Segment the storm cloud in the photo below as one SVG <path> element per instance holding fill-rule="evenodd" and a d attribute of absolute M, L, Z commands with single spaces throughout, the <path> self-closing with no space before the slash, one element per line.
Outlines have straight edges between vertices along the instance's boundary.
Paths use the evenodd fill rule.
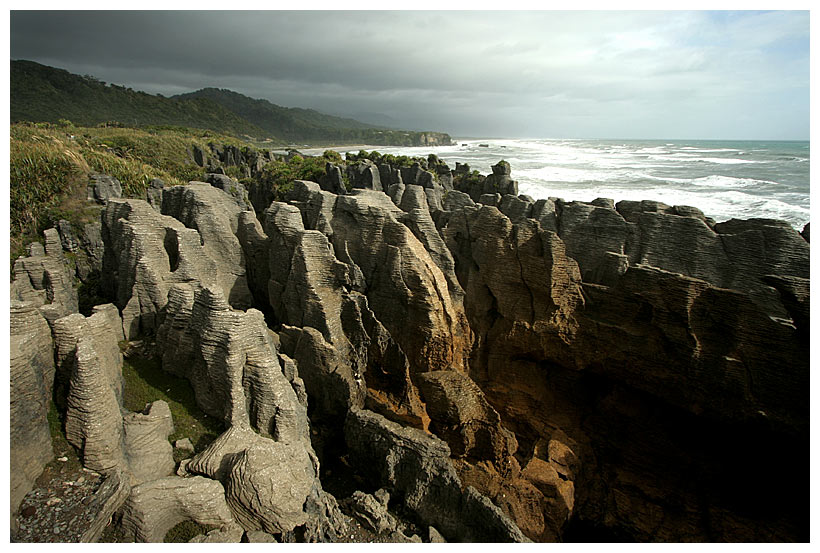
<path fill-rule="evenodd" d="M 807 139 L 809 135 L 809 12 L 454 12 L 440 11 L 388 12 L 279 11 L 257 12 L 10 12 L 11 58 L 32 60 L 152 93 L 171 95 L 210 86 L 228 89 L 290 107 L 304 107 L 401 128 L 445 131 L 457 136 L 648 138 Z"/>

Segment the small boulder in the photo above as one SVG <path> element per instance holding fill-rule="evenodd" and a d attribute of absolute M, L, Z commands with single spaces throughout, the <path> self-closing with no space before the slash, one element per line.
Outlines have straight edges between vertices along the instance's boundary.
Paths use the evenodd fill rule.
<path fill-rule="evenodd" d="M 174 444 L 174 447 L 179 450 L 183 452 L 187 452 L 194 453 L 195 449 L 192 443 L 189 438 L 178 439 Z"/>
<path fill-rule="evenodd" d="M 397 521 L 387 510 L 386 504 L 381 501 L 372 495 L 357 490 L 347 499 L 343 502 L 343 509 L 370 530 L 378 534 L 385 532 L 391 533 L 397 529 Z"/>
<path fill-rule="evenodd" d="M 111 176 L 98 173 L 91 173 L 89 176 L 89 182 L 87 188 L 87 199 L 101 204 L 112 198 L 118 198 L 122 197 L 122 186 L 118 179 Z"/>

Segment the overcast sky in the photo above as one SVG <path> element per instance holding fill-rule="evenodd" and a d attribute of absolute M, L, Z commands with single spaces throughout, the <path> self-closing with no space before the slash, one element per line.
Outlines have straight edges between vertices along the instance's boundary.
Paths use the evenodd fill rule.
<path fill-rule="evenodd" d="M 148 92 L 171 95 L 210 86 L 228 89 L 290 107 L 304 107 L 397 127 L 446 131 L 456 137 L 809 139 L 809 15 L 807 11 L 755 12 L 428 12 L 10 12 L 11 59 L 28 59 Z"/>

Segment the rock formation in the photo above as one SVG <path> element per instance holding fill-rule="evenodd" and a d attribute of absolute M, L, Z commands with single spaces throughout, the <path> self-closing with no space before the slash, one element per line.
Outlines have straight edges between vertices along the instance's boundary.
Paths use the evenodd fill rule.
<path fill-rule="evenodd" d="M 470 373 L 524 444 L 521 457 L 540 439 L 552 439 L 563 432 L 582 461 L 575 483 L 578 518 L 642 540 L 673 540 L 786 536 L 794 527 L 760 526 L 760 520 L 776 520 L 760 502 L 748 519 L 731 515 L 725 498 L 737 496 L 737 477 L 727 473 L 729 463 L 748 464 L 748 446 L 736 441 L 756 427 L 790 451 L 798 446 L 809 403 L 800 389 L 807 385 L 807 358 L 798 301 L 780 300 L 803 295 L 794 286 L 806 277 L 807 243 L 793 230 L 768 222 L 721 223 L 712 226 L 695 210 L 648 204 L 611 206 L 555 202 L 555 234 L 529 219 L 511 220 L 491 207 L 465 208 L 451 216 L 443 232 L 456 261 L 456 273 L 465 290 L 465 309 L 477 338 Z M 687 463 L 696 465 L 704 481 L 681 486 L 678 479 Z M 684 442 L 678 424 L 700 429 L 707 441 Z M 762 276 L 773 271 L 792 275 L 773 288 Z M 630 427 L 629 439 L 614 443 L 609 433 Z M 791 493 L 769 489 L 766 497 L 786 499 Z M 542 464 L 533 457 L 524 465 L 532 473 Z M 737 438 L 717 445 L 720 432 Z M 662 516 L 675 505 L 683 505 L 679 514 Z M 706 512 L 719 532 L 701 522 Z M 720 463 L 709 465 L 709 454 L 719 453 Z M 543 220 L 546 201 L 538 214 Z"/>
<path fill-rule="evenodd" d="M 11 286 L 11 300 L 30 302 L 38 306 L 46 319 L 51 323 L 62 316 L 78 312 L 78 297 L 64 256 L 58 230 L 49 228 L 45 233 L 45 245 L 35 242 L 28 246 L 29 257 L 20 257 L 14 262 L 13 279 Z"/>
<path fill-rule="evenodd" d="M 157 401 L 146 406 L 144 412 L 130 413 L 122 408 L 123 385 L 122 370 L 123 359 L 118 344 L 123 338 L 122 322 L 113 303 L 96 307 L 89 318 L 73 313 L 54 322 L 55 350 L 57 361 L 57 374 L 55 380 L 55 402 L 65 410 L 65 430 L 67 440 L 79 450 L 85 467 L 101 473 L 123 473 L 132 485 L 173 473 L 175 465 L 168 437 L 174 430 L 170 409 L 164 401 Z"/>
<path fill-rule="evenodd" d="M 155 185 L 143 200 L 121 199 L 98 178 L 91 195 L 103 203 L 100 227 L 74 228 L 64 220 L 15 263 L 11 292 L 11 365 L 12 513 L 52 454 L 46 415 L 50 398 L 65 415 L 65 432 L 86 466 L 107 476 L 97 500 L 101 518 L 121 514 L 121 526 L 135 541 L 161 541 L 170 528 L 186 520 L 217 527 L 192 542 L 332 542 L 349 536 L 346 512 L 370 531 L 392 541 L 588 541 L 593 538 L 647 541 L 786 541 L 808 539 L 807 495 L 809 406 L 809 232 L 767 219 L 715 222 L 693 207 L 600 198 L 588 203 L 520 196 L 508 163 L 499 161 L 485 177 L 458 163 L 454 171 L 438 159 L 349 156 L 347 162 L 328 163 L 322 182 L 299 181 L 275 194 L 259 180 L 247 188 L 225 175 L 224 166 L 258 178 L 268 157 L 215 145 L 191 153 L 209 181 L 171 187 Z M 123 410 L 120 341 L 141 336 L 155 340 L 163 371 L 188 379 L 200 408 L 226 428 L 214 442 L 176 466 L 168 438 L 174 428 L 169 405 L 157 400 L 135 414 Z M 87 318 L 79 313 L 69 265 L 72 257 L 80 280 L 98 272 L 112 304 L 98 305 Z M 789 469 L 770 478 L 772 458 L 789 459 Z M 98 538 L 106 521 L 99 519 L 89 528 L 88 539 Z"/>
<path fill-rule="evenodd" d="M 12 301 L 10 320 L 10 464 L 11 475 L 10 488 L 11 514 L 15 514 L 21 501 L 45 466 L 53 457 L 52 444 L 47 417 L 54 379 L 54 364 L 51 333 L 48 324 L 35 303 Z"/>
<path fill-rule="evenodd" d="M 189 520 L 200 524 L 221 527 L 229 527 L 235 524 L 225 499 L 223 486 L 217 481 L 202 477 L 180 478 L 173 475 L 141 484 L 133 488 L 123 508 L 122 527 L 137 542 L 162 542 L 168 531 L 181 522 Z"/>
<path fill-rule="evenodd" d="M 351 410 L 345 424 L 345 437 L 351 455 L 357 464 L 369 467 L 369 476 L 376 486 L 387 486 L 403 498 L 404 504 L 427 524 L 434 526 L 450 541 L 506 541 L 519 542 L 527 540 L 517 526 L 486 498 L 468 486 L 464 490 L 449 459 L 450 453 L 447 444 L 418 430 L 403 427 L 367 410 Z"/>
<path fill-rule="evenodd" d="M 89 182 L 87 186 L 87 199 L 90 201 L 95 201 L 99 203 L 104 203 L 113 198 L 120 198 L 122 195 L 122 185 L 118 179 L 108 175 L 97 173 L 91 173 L 89 176 Z"/>

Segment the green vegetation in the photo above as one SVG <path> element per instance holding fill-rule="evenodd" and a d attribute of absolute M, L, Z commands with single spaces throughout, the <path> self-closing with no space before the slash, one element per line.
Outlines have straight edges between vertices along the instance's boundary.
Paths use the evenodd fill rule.
<path fill-rule="evenodd" d="M 180 523 L 175 526 L 166 533 L 163 543 L 186 543 L 198 535 L 207 533 L 219 527 L 199 524 L 191 520 L 187 520 Z"/>
<path fill-rule="evenodd" d="M 151 127 L 140 129 L 117 127 L 80 127 L 64 120 L 62 124 L 36 123 L 12 123 L 10 130 L 10 195 L 11 249 L 12 259 L 22 254 L 24 245 L 39 238 L 43 230 L 52 226 L 61 218 L 78 225 L 94 220 L 99 216 L 99 208 L 85 201 L 89 172 L 101 172 L 115 177 L 122 183 L 124 196 L 141 197 L 152 179 L 159 178 L 169 185 L 181 184 L 204 177 L 204 170 L 195 164 L 191 152 L 195 146 L 207 151 L 209 142 L 248 146 L 232 136 L 175 127 Z"/>
<path fill-rule="evenodd" d="M 307 180 L 318 182 L 325 174 L 325 167 L 327 162 L 338 162 L 342 157 L 335 151 L 328 150 L 320 157 L 303 157 L 297 154 L 292 156 L 288 160 L 282 159 L 274 159 L 264 167 L 259 180 L 262 185 L 271 189 L 277 198 L 283 193 L 291 189 L 294 180 Z"/>
<path fill-rule="evenodd" d="M 422 157 L 410 157 L 405 155 L 397 156 L 390 154 L 382 154 L 377 151 L 368 152 L 364 150 L 360 150 L 357 154 L 349 153 L 345 154 L 348 161 L 358 161 L 367 159 L 377 164 L 386 163 L 398 167 L 410 167 L 415 163 L 419 163 L 426 168 L 426 159 Z"/>
<path fill-rule="evenodd" d="M 137 127 L 158 126 L 165 130 L 177 127 L 206 129 L 250 140 L 264 141 L 266 147 L 291 143 L 364 143 L 409 146 L 451 142 L 449 135 L 443 133 L 394 130 L 374 126 L 351 119 L 332 116 L 308 109 L 281 107 L 266 100 L 254 99 L 225 89 L 209 88 L 168 98 L 161 95 L 154 95 L 113 84 L 107 84 L 91 76 L 76 75 L 64 70 L 24 60 L 12 60 L 10 77 L 11 121 L 59 122 L 69 120 L 76 124 L 88 126 L 103 124 L 109 127 Z"/>
<path fill-rule="evenodd" d="M 91 126 L 110 121 L 114 121 L 134 127 L 149 125 L 167 125 L 210 129 L 224 133 L 262 137 L 266 133 L 255 125 L 212 101 L 204 98 L 186 99 L 166 98 L 160 95 L 152 95 L 114 84 L 108 85 L 90 76 L 75 75 L 64 70 L 22 60 L 13 60 L 11 64 L 10 83 L 11 121 L 56 122 L 67 119 L 81 125 Z"/>
<path fill-rule="evenodd" d="M 468 173 L 455 174 L 453 180 L 455 186 L 459 187 L 464 186 L 468 187 L 480 183 L 484 178 L 476 169 Z"/>
<path fill-rule="evenodd" d="M 204 413 L 196 403 L 194 393 L 189 382 L 184 378 L 175 376 L 164 371 L 159 358 L 149 359 L 132 357 L 124 360 L 123 375 L 125 382 L 123 397 L 123 405 L 126 409 L 136 412 L 144 410 L 146 404 L 158 400 L 163 400 L 168 403 L 173 417 L 175 431 L 169 438 L 171 442 L 188 437 L 198 452 L 213 441 L 224 429 L 220 421 Z"/>
<path fill-rule="evenodd" d="M 424 144 L 432 138 L 447 145 L 452 139 L 444 133 L 408 131 L 390 129 L 371 125 L 347 118 L 332 116 L 309 109 L 282 107 L 262 99 L 254 99 L 226 89 L 205 88 L 191 93 L 179 95 L 173 98 L 187 100 L 198 99 L 211 101 L 255 124 L 271 136 L 297 143 L 363 143 L 389 145 L 411 146 Z"/>
<path fill-rule="evenodd" d="M 87 317 L 92 315 L 94 306 L 109 303 L 110 299 L 103 294 L 102 287 L 100 280 L 100 275 L 97 270 L 88 275 L 85 282 L 78 280 L 76 284 L 78 296 L 78 309 L 80 313 Z"/>

